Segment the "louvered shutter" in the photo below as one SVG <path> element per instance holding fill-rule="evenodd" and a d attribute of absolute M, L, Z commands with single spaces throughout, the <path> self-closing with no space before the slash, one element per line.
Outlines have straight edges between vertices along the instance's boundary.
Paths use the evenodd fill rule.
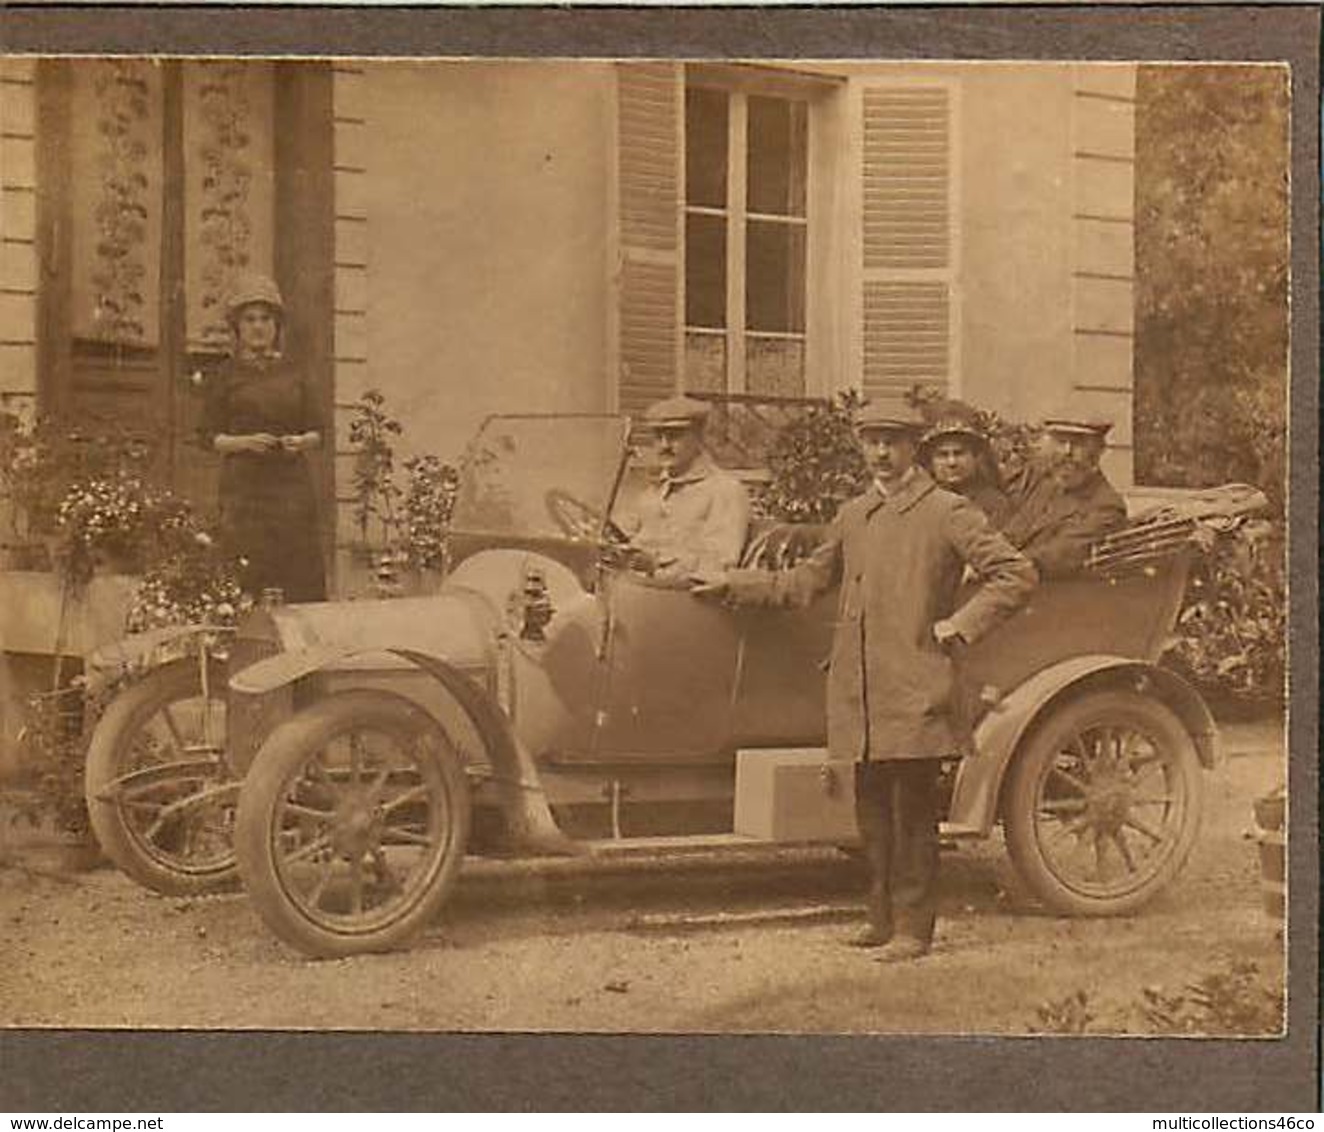
<path fill-rule="evenodd" d="M 863 240 L 863 389 L 871 400 L 898 401 L 915 384 L 947 390 L 952 382 L 954 363 L 954 255 L 952 185 L 952 109 L 950 88 L 936 85 L 870 86 L 863 89 Z"/>
<path fill-rule="evenodd" d="M 683 261 L 679 206 L 682 165 L 681 130 L 683 106 L 680 67 L 676 64 L 618 64 L 618 176 L 619 224 L 618 403 L 622 412 L 635 413 L 677 388 L 680 329 L 678 306 Z"/>

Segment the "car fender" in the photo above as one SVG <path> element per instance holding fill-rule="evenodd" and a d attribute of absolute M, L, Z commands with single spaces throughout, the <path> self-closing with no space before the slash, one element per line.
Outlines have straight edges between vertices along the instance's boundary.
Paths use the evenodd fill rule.
<path fill-rule="evenodd" d="M 515 734 L 501 708 L 475 680 L 447 660 L 420 651 L 402 648 L 368 649 L 327 644 L 281 654 L 256 662 L 230 678 L 230 688 L 240 695 L 263 696 L 316 672 L 322 671 L 352 659 L 393 656 L 423 671 L 440 683 L 483 740 L 491 771 L 513 839 L 526 850 L 539 853 L 570 854 L 578 851 L 555 824 L 535 762 Z"/>
<path fill-rule="evenodd" d="M 998 816 L 1000 794 L 1005 775 L 1022 743 L 1048 711 L 1065 699 L 1099 687 L 1124 687 L 1154 696 L 1176 713 L 1184 724 L 1195 745 L 1200 761 L 1207 768 L 1213 768 L 1221 759 L 1213 716 L 1199 694 L 1177 674 L 1146 662 L 1112 655 L 1087 655 L 1070 658 L 1040 671 L 1000 700 L 986 714 L 975 729 L 974 753 L 962 760 L 954 786 L 949 821 L 956 832 L 988 836 Z"/>
<path fill-rule="evenodd" d="M 209 634 L 233 632 L 230 628 L 198 623 L 157 628 L 130 635 L 98 647 L 84 657 L 85 668 L 90 672 L 109 678 L 143 667 L 155 667 L 158 659 L 162 662 L 174 656 L 162 656 L 162 650 L 191 638 Z"/>

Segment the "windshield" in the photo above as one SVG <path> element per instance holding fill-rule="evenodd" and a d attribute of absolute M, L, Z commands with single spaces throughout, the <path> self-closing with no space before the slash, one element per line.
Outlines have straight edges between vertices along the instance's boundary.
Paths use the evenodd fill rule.
<path fill-rule="evenodd" d="M 584 537 L 582 524 L 567 525 L 566 511 L 589 518 L 599 534 L 619 477 L 627 442 L 628 420 L 622 416 L 505 416 L 488 418 L 465 452 L 460 469 L 460 481 L 451 523 L 455 530 L 516 535 L 523 537 Z"/>

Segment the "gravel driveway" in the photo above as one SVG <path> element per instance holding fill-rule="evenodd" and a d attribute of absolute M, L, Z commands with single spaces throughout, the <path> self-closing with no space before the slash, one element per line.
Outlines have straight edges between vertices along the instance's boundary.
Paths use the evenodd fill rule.
<path fill-rule="evenodd" d="M 438 923 L 409 952 L 316 963 L 304 961 L 273 940 L 241 895 L 191 900 L 156 897 L 108 869 L 69 876 L 48 874 L 32 859 L 0 868 L 0 928 L 6 956 L 0 967 L 0 1023 L 24 1027 L 249 1028 L 533 1031 L 1019 1033 L 1042 1029 L 1138 1033 L 1154 1029 L 1143 1009 L 1146 988 L 1172 999 L 1186 986 L 1242 961 L 1255 964 L 1255 983 L 1272 989 L 1283 974 L 1281 927 L 1262 912 L 1250 801 L 1282 781 L 1282 742 L 1262 729 L 1230 735 L 1231 759 L 1206 779 L 1206 822 L 1188 870 L 1166 894 L 1131 919 L 1066 921 L 1039 914 L 1018 895 L 999 839 L 945 854 L 939 938 L 933 955 L 908 967 L 883 967 L 840 941 L 853 927 L 859 866 L 837 855 L 758 855 L 738 863 L 657 863 L 601 873 L 486 863 L 466 871 L 459 892 Z"/>

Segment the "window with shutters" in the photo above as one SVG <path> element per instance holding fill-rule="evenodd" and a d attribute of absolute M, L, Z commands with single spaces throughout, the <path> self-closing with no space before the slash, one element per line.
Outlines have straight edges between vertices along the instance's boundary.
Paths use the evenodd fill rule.
<path fill-rule="evenodd" d="M 955 288 L 957 243 L 954 230 L 953 88 L 938 84 L 868 85 L 862 93 L 862 151 L 863 383 L 865 395 L 874 400 L 898 400 L 915 385 L 952 390 L 957 380 Z"/>
<path fill-rule="evenodd" d="M 685 90 L 684 129 L 684 384 L 690 390 L 800 396 L 805 392 L 806 280 L 809 217 L 807 200 L 809 105 L 805 100 L 701 84 L 691 79 Z"/>

